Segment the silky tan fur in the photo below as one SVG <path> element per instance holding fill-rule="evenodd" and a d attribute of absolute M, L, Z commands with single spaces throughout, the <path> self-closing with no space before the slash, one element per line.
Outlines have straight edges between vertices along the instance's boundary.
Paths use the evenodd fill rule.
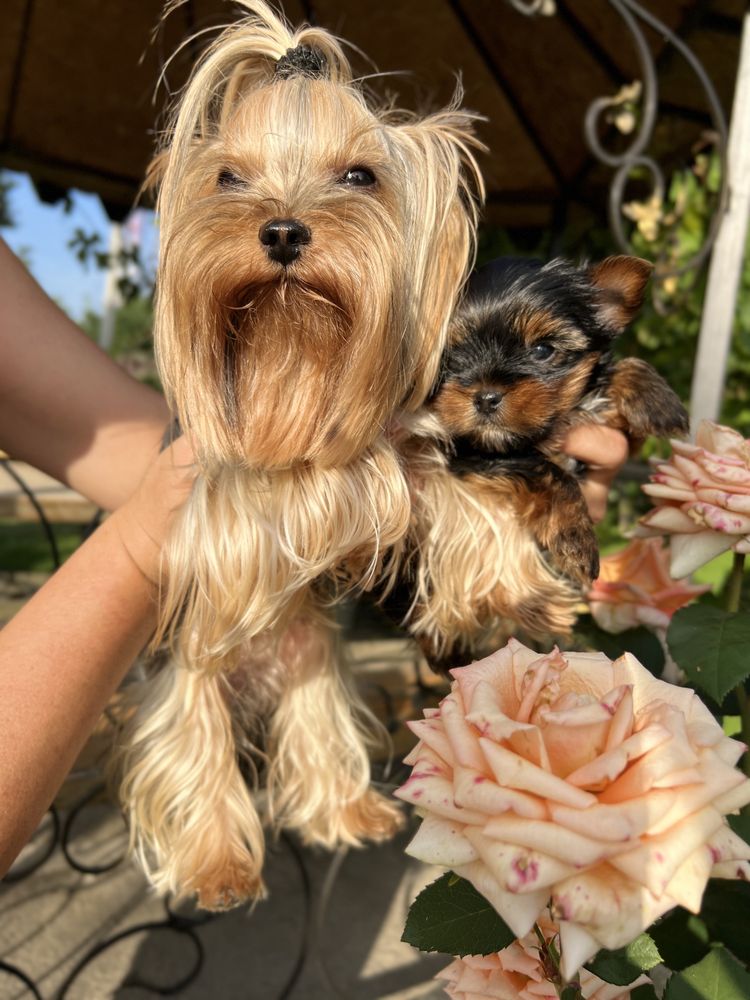
<path fill-rule="evenodd" d="M 135 691 L 115 762 L 135 852 L 158 890 L 198 895 L 201 906 L 219 909 L 262 894 L 263 830 L 256 797 L 249 787 L 262 771 L 266 817 L 325 847 L 388 835 L 399 821 L 396 807 L 369 788 L 368 743 L 376 727 L 343 667 L 326 605 L 343 589 L 365 588 L 387 571 L 409 527 L 411 495 L 388 431 L 398 411 L 418 409 L 435 379 L 451 313 L 473 258 L 477 195 L 482 195 L 470 114 L 453 105 L 425 118 L 372 105 L 355 82 L 340 43 L 325 31 L 308 27 L 293 33 L 262 0 L 244 0 L 249 16 L 222 33 L 203 55 L 183 92 L 163 149 L 154 162 L 162 245 L 158 277 L 155 341 L 161 379 L 172 408 L 195 445 L 198 473 L 195 487 L 166 544 L 157 642 L 167 640 L 174 659 Z M 265 222 L 298 218 L 311 232 L 311 240 L 288 268 L 271 259 L 258 235 Z M 324 75 L 274 76 L 276 61 L 301 44 L 324 56 Z M 348 187 L 340 179 L 354 167 L 366 167 L 377 179 L 369 188 Z"/>

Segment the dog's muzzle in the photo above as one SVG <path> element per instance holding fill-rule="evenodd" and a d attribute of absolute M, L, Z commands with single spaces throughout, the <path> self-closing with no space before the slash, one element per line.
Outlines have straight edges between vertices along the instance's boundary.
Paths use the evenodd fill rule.
<path fill-rule="evenodd" d="M 300 221 L 295 219 L 273 219 L 261 226 L 259 232 L 259 240 L 265 248 L 270 259 L 286 267 L 300 256 L 301 247 L 311 242 L 311 230 Z"/>

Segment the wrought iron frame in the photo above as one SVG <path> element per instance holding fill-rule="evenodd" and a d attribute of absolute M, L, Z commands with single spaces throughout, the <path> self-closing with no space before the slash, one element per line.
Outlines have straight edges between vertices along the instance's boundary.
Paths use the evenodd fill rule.
<path fill-rule="evenodd" d="M 607 0 L 610 6 L 619 14 L 636 50 L 642 73 L 642 109 L 641 118 L 632 140 L 624 151 L 615 153 L 607 149 L 600 138 L 602 116 L 613 107 L 613 98 L 603 96 L 593 100 L 586 111 L 583 125 L 586 144 L 596 160 L 615 171 L 610 184 L 608 200 L 608 218 L 611 231 L 618 246 L 624 253 L 634 253 L 633 247 L 625 231 L 622 210 L 627 183 L 636 168 L 646 169 L 651 178 L 653 195 L 663 200 L 666 190 L 664 175 L 658 163 L 646 152 L 652 140 L 658 112 L 659 90 L 656 66 L 642 26 L 647 25 L 662 36 L 686 61 L 695 74 L 704 92 L 713 129 L 716 135 L 715 149 L 720 161 L 721 175 L 721 188 L 704 243 L 691 259 L 676 267 L 660 269 L 659 274 L 661 278 L 699 270 L 707 260 L 715 242 L 729 194 L 727 163 L 727 147 L 728 131 L 726 118 L 716 91 L 702 64 L 689 47 L 676 33 L 636 0 Z M 505 0 L 519 13 L 529 17 L 540 16 L 545 8 L 545 0 Z"/>

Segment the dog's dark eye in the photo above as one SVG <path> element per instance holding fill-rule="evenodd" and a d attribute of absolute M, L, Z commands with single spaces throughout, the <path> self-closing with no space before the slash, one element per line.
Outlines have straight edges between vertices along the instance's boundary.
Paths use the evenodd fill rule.
<path fill-rule="evenodd" d="M 531 352 L 532 357 L 536 360 L 541 360 L 541 361 L 549 359 L 555 352 L 555 348 L 549 343 L 538 343 L 532 347 Z"/>
<path fill-rule="evenodd" d="M 231 171 L 227 169 L 223 169 L 219 174 L 217 180 L 217 186 L 221 189 L 229 189 L 241 187 L 243 183 L 242 179 Z"/>
<path fill-rule="evenodd" d="M 366 187 L 374 185 L 376 181 L 374 174 L 367 168 L 359 166 L 355 166 L 346 170 L 344 174 L 340 177 L 339 183 L 349 186 L 356 187 Z"/>

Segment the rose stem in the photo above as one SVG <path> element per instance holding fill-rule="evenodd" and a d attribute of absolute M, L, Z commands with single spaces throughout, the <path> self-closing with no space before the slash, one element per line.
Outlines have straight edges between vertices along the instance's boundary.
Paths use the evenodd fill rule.
<path fill-rule="evenodd" d="M 732 613 L 737 613 L 740 608 L 745 556 L 741 553 L 735 553 L 726 593 L 726 610 Z M 743 742 L 750 747 L 750 711 L 749 700 L 743 683 L 736 685 L 735 692 L 741 716 L 741 734 Z M 746 753 L 743 764 L 745 773 L 750 775 L 750 753 Z"/>
<path fill-rule="evenodd" d="M 533 927 L 540 944 L 540 955 L 541 963 L 549 982 L 553 984 L 559 997 L 565 1000 L 583 1000 L 579 979 L 566 984 L 562 979 L 559 962 L 561 957 L 554 943 L 554 938 L 547 941 L 542 930 L 536 922 Z"/>

